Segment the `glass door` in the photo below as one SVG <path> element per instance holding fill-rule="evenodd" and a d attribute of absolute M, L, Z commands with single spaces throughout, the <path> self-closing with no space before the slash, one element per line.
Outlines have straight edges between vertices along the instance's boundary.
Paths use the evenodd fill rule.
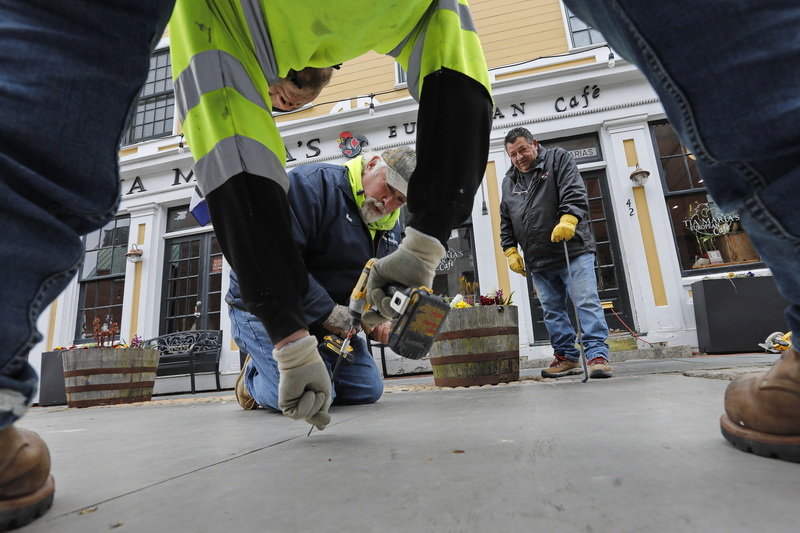
<path fill-rule="evenodd" d="M 222 254 L 213 232 L 201 234 L 170 239 L 166 243 L 166 254 L 161 316 L 160 334 L 207 329 L 220 329 L 220 313 L 222 301 Z"/>

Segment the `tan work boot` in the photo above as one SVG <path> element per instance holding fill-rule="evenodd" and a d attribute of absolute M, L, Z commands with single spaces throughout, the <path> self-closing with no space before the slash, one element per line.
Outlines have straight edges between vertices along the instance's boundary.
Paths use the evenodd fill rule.
<path fill-rule="evenodd" d="M 54 494 L 54 480 L 50 473 L 50 456 L 47 446 L 37 433 L 23 429 L 18 429 L 13 425 L 0 430 L 0 532 L 24 526 L 46 513 L 52 505 Z"/>
<path fill-rule="evenodd" d="M 790 347 L 768 372 L 751 374 L 738 377 L 727 388 L 725 398 L 725 411 L 720 420 L 722 435 L 738 449 L 767 457 L 771 457 L 793 462 L 800 462 L 800 353 Z"/>
<path fill-rule="evenodd" d="M 251 360 L 251 356 L 248 354 L 245 360 L 235 385 L 235 394 L 237 401 L 242 408 L 246 410 L 253 410 L 258 409 L 259 405 L 250 394 L 247 389 L 244 377 L 248 365 Z"/>
<path fill-rule="evenodd" d="M 611 368 L 609 361 L 602 357 L 595 357 L 588 362 L 589 378 L 608 378 L 612 377 Z"/>
<path fill-rule="evenodd" d="M 548 369 L 543 369 L 541 372 L 542 377 L 549 378 L 557 378 L 566 375 L 571 370 L 576 368 L 580 365 L 579 361 L 573 361 L 555 352 L 553 361 Z"/>

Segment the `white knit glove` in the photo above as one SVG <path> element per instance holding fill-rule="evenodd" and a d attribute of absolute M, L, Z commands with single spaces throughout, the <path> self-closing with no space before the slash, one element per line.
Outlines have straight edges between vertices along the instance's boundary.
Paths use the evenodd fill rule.
<path fill-rule="evenodd" d="M 314 336 L 310 336 L 288 344 L 282 348 L 273 350 L 273 356 L 277 362 L 280 375 L 278 401 L 284 415 L 296 420 L 302 419 L 320 430 L 324 429 L 332 418 L 327 412 L 331 402 L 331 379 L 326 366 L 319 355 L 317 348 L 318 343 Z"/>
<path fill-rule="evenodd" d="M 396 251 L 376 261 L 373 265 L 367 283 L 367 302 L 381 314 L 384 318 L 382 322 L 393 317 L 393 311 L 390 306 L 391 298 L 387 296 L 385 290 L 387 286 L 393 284 L 405 287 L 418 288 L 422 286 L 431 288 L 436 269 L 446 252 L 440 241 L 410 227 L 405 230 L 407 234 Z M 370 316 L 365 313 L 366 321 L 363 316 L 361 320 L 370 327 L 374 326 Z"/>

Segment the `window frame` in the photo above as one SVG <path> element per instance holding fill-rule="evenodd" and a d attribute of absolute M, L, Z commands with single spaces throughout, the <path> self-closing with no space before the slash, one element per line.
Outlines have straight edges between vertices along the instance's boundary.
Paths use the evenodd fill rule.
<path fill-rule="evenodd" d="M 122 144 L 123 146 L 174 135 L 175 125 L 175 98 L 172 78 L 171 59 L 169 48 L 162 48 L 154 52 L 150 59 L 150 68 L 145 82 L 139 94 L 139 99 L 131 118 L 131 122 L 124 136 Z M 137 135 L 137 128 L 153 127 L 153 133 Z M 155 124 L 163 127 L 163 132 L 155 133 Z M 164 117 L 156 118 L 160 109 L 163 109 Z M 155 90 L 160 83 L 164 84 L 163 90 Z M 164 56 L 166 60 L 164 64 L 158 64 Z M 152 120 L 145 120 L 150 114 L 154 115 Z M 159 105 L 162 101 L 164 105 Z"/>
<path fill-rule="evenodd" d="M 580 49 L 593 47 L 607 43 L 607 39 L 603 36 L 601 32 L 579 18 L 562 2 L 564 21 L 566 32 L 569 36 L 570 45 L 572 49 Z M 589 36 L 589 42 L 582 44 L 576 44 L 575 35 L 586 31 Z M 587 27 L 576 30 L 573 29 L 573 20 L 578 21 Z M 599 40 L 592 39 L 592 31 L 599 35 Z"/>
<path fill-rule="evenodd" d="M 116 217 L 101 228 L 83 236 L 84 255 L 77 277 L 79 294 L 73 343 L 77 345 L 94 342 L 94 331 L 93 320 L 84 322 L 85 313 L 89 308 L 94 310 L 94 317 L 98 317 L 97 310 L 108 309 L 105 323 L 110 327 L 114 317 L 119 327 L 122 317 L 124 300 L 127 263 L 126 253 L 130 234 L 130 214 Z M 106 274 L 84 277 L 87 257 L 89 253 L 97 252 L 98 257 L 103 249 L 111 249 L 111 271 Z M 102 291 L 95 290 L 94 305 L 87 307 L 87 295 L 91 286 L 101 287 L 109 282 L 111 283 L 111 290 L 106 305 L 97 305 Z M 112 245 L 103 246 L 102 241 L 98 240 L 98 246 L 88 249 L 89 242 L 98 232 L 100 240 L 113 223 Z M 127 232 L 120 238 L 116 234 L 122 226 L 118 223 L 123 220 L 127 221 Z M 121 262 L 122 266 L 115 273 L 114 268 L 115 261 Z M 114 295 L 116 290 L 120 296 L 115 304 Z M 117 311 L 118 318 L 114 316 L 113 310 Z M 119 340 L 119 333 L 114 340 Z"/>
<path fill-rule="evenodd" d="M 737 262 L 725 262 L 715 266 L 706 266 L 695 268 L 685 268 L 684 259 L 679 241 L 685 236 L 679 236 L 676 230 L 675 220 L 672 214 L 673 208 L 677 206 L 676 200 L 700 196 L 706 201 L 701 203 L 709 204 L 712 211 L 719 211 L 706 187 L 696 186 L 704 182 L 695 163 L 689 161 L 694 161 L 694 157 L 672 127 L 667 119 L 648 121 L 648 129 L 657 163 L 657 168 L 664 196 L 665 210 L 668 214 L 670 229 L 673 236 L 673 243 L 681 271 L 681 276 L 686 278 L 701 275 L 705 276 L 723 273 L 752 270 L 765 267 L 763 260 L 745 263 Z M 673 161 L 681 159 L 687 175 L 686 188 L 673 190 L 668 182 L 668 174 L 664 167 L 664 160 Z M 679 145 L 677 153 L 662 155 L 660 150 L 656 128 L 665 126 L 669 126 Z M 698 246 L 702 255 L 702 246 L 698 241 Z M 699 200 L 694 200 L 693 204 L 697 204 Z M 671 199 L 675 206 L 670 206 Z"/>
<path fill-rule="evenodd" d="M 399 63 L 394 62 L 395 86 L 394 84 L 395 89 L 407 88 L 408 84 L 407 73 Z"/>

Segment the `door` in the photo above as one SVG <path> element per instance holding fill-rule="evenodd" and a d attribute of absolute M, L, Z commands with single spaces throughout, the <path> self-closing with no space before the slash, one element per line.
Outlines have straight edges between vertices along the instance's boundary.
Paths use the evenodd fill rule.
<path fill-rule="evenodd" d="M 211 329 L 215 330 L 220 329 L 220 314 L 222 299 L 221 289 L 222 283 L 222 254 L 213 232 L 170 239 L 166 243 L 165 268 L 160 326 L 159 335 L 183 331 Z"/>
<path fill-rule="evenodd" d="M 626 325 L 632 325 L 630 301 L 625 280 L 624 267 L 611 205 L 609 199 L 609 191 L 605 172 L 601 170 L 581 172 L 588 192 L 590 225 L 597 243 L 597 251 L 595 267 L 597 278 L 598 293 L 603 306 L 610 333 L 627 331 Z M 543 319 L 543 311 L 528 276 L 528 285 L 534 322 L 534 336 L 537 344 L 544 344 L 550 341 Z M 570 315 L 574 324 L 574 314 L 569 303 Z"/>

